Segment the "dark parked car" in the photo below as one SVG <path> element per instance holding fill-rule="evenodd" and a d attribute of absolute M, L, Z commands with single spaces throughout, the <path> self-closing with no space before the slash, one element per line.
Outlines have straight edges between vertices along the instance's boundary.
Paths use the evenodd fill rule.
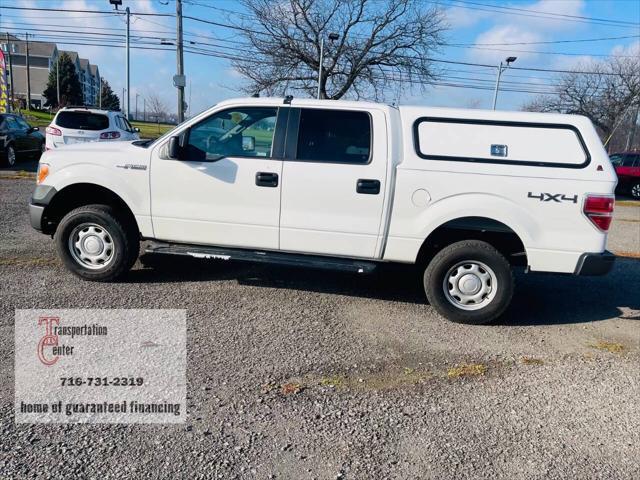
<path fill-rule="evenodd" d="M 31 156 L 38 157 L 45 149 L 45 138 L 39 131 L 38 127 L 32 127 L 22 118 L 16 115 L 10 114 L 0 114 L 0 159 L 4 166 L 13 167 L 18 159 L 27 156 Z"/>
<path fill-rule="evenodd" d="M 629 194 L 636 199 L 640 199 L 640 151 L 627 152 L 617 153 L 610 156 L 611 161 L 618 176 L 618 185 L 617 190 L 621 193 Z"/>

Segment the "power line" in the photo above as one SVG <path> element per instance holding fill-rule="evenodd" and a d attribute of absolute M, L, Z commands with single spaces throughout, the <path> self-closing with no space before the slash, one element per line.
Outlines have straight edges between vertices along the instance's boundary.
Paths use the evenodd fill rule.
<path fill-rule="evenodd" d="M 565 18 L 590 21 L 616 23 L 636 26 L 640 26 L 638 23 L 614 19 L 600 18 L 581 16 L 567 14 L 563 14 L 555 12 L 539 11 L 541 10 L 514 7 L 510 7 L 492 4 L 487 4 L 466 0 L 449 0 L 453 2 L 465 4 L 482 6 L 514 11 L 533 13 Z"/>
<path fill-rule="evenodd" d="M 113 15 L 115 12 L 92 10 L 71 9 L 51 8 L 21 7 L 8 6 L 0 6 L 0 9 L 19 10 L 37 11 L 60 12 L 77 13 L 100 14 L 108 14 Z M 144 16 L 169 17 L 173 17 L 173 14 L 151 13 L 142 12 L 136 13 L 131 12 L 131 15 Z"/>
<path fill-rule="evenodd" d="M 457 82 L 438 80 L 428 81 L 398 76 L 398 72 L 392 72 L 384 70 L 383 73 L 389 73 L 389 76 L 382 77 L 372 76 L 376 78 L 421 85 L 471 89 L 480 90 L 492 90 L 493 86 L 474 83 L 469 83 L 469 81 L 477 81 L 477 79 L 459 78 L 467 82 Z M 192 54 L 226 59 L 238 61 L 251 62 L 255 64 L 268 64 L 268 62 L 264 62 L 251 58 L 235 56 L 200 48 L 185 48 L 185 51 Z M 537 89 L 532 85 L 528 88 L 518 88 L 515 84 L 513 87 L 507 86 L 500 90 L 510 92 L 534 94 L 548 94 L 555 95 L 559 93 L 553 91 Z M 71 45 L 80 45 L 125 48 L 123 44 L 109 44 L 93 42 L 89 43 L 83 42 L 74 42 L 64 41 L 60 43 Z M 142 42 L 134 42 L 131 49 L 150 50 L 171 52 L 175 51 L 170 48 L 166 48 L 150 46 L 140 46 Z"/>
<path fill-rule="evenodd" d="M 532 45 L 549 44 L 572 43 L 591 42 L 602 41 L 617 40 L 635 38 L 640 38 L 640 35 L 629 35 L 625 36 L 608 37 L 584 39 L 564 40 L 545 41 L 527 42 L 490 43 L 477 43 L 471 44 L 467 43 L 451 44 L 447 44 L 450 46 L 499 46 L 522 45 Z"/>
<path fill-rule="evenodd" d="M 636 58 L 636 55 L 616 55 L 606 54 L 588 53 L 560 52 L 542 51 L 530 50 L 508 49 L 486 47 L 470 46 L 456 45 L 448 44 L 447 46 L 454 48 L 461 48 L 478 50 L 495 51 L 515 53 L 526 53 L 546 55 L 575 56 L 609 57 L 616 58 Z"/>
<path fill-rule="evenodd" d="M 606 19 L 595 19 L 587 17 L 583 17 L 552 13 L 526 9 L 474 2 L 459 0 L 449 0 L 449 4 L 440 0 L 429 1 L 431 3 L 467 9 L 492 12 L 508 15 L 529 17 L 560 21 L 589 24 L 622 28 L 638 28 L 640 24 L 630 22 Z"/>

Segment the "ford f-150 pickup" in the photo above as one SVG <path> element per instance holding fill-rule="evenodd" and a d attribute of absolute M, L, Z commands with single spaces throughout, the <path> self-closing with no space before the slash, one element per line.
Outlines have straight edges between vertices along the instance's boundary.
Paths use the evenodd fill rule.
<path fill-rule="evenodd" d="M 454 321 L 473 324 L 486 323 L 499 317 L 510 303 L 514 286 L 512 267 L 521 266 L 529 272 L 551 272 L 582 275 L 607 274 L 615 258 L 605 248 L 613 211 L 616 174 L 590 120 L 570 115 L 449 109 L 293 98 L 238 98 L 225 101 L 189 120 L 154 141 L 81 144 L 46 152 L 41 158 L 30 209 L 32 227 L 54 237 L 60 257 L 72 272 L 87 280 L 112 281 L 129 270 L 138 258 L 140 240 L 151 240 L 147 251 L 196 257 L 286 263 L 367 273 L 385 261 L 419 265 L 428 300 L 441 314 Z"/>

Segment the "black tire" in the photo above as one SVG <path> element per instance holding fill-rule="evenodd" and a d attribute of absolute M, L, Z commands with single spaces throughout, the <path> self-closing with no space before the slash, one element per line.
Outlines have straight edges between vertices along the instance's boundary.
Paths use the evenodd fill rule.
<path fill-rule="evenodd" d="M 452 244 L 439 251 L 428 265 L 424 273 L 424 289 L 430 304 L 444 317 L 454 322 L 475 325 L 486 324 L 497 319 L 510 304 L 514 287 L 514 278 L 510 265 L 504 256 L 488 243 L 475 240 L 467 240 Z M 462 291 L 462 283 L 466 278 L 466 286 L 479 288 L 475 295 L 481 295 L 478 300 L 471 300 L 472 294 L 456 296 Z M 460 290 L 454 291 L 454 284 L 460 286 Z M 478 272 L 477 276 L 473 273 L 474 269 Z M 462 305 L 467 299 L 469 303 Z M 445 278 L 447 287 L 445 291 Z M 467 292 L 472 292 L 471 287 Z"/>
<path fill-rule="evenodd" d="M 629 190 L 631 196 L 635 199 L 640 200 L 640 182 L 635 182 L 637 183 L 632 183 L 632 184 Z"/>
<path fill-rule="evenodd" d="M 5 151 L 2 157 L 2 166 L 9 167 L 14 167 L 17 163 L 17 153 L 13 144 L 6 145 Z M 11 158 L 13 158 L 13 162 L 10 161 Z M 13 152 L 13 157 L 11 152 L 11 151 Z"/>
<path fill-rule="evenodd" d="M 93 204 L 80 207 L 73 210 L 63 217 L 54 235 L 58 253 L 67 268 L 76 275 L 87 280 L 108 282 L 118 278 L 130 269 L 138 258 L 139 250 L 139 236 L 136 226 L 110 206 Z M 82 249 L 73 246 L 69 238 L 91 230 L 105 233 L 109 241 L 103 242 L 101 251 L 110 252 L 108 261 L 102 266 L 98 263 L 88 266 L 89 261 L 81 259 Z"/>

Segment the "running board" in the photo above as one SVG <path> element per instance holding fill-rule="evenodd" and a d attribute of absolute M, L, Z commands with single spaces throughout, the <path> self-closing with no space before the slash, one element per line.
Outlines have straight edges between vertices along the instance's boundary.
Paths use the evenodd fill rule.
<path fill-rule="evenodd" d="M 377 266 L 377 262 L 337 257 L 310 255 L 269 251 L 214 247 L 195 245 L 176 244 L 157 242 L 153 242 L 145 249 L 146 253 L 190 256 L 194 258 L 225 260 L 231 260 L 278 264 L 283 265 L 345 271 L 360 273 L 371 273 Z"/>

